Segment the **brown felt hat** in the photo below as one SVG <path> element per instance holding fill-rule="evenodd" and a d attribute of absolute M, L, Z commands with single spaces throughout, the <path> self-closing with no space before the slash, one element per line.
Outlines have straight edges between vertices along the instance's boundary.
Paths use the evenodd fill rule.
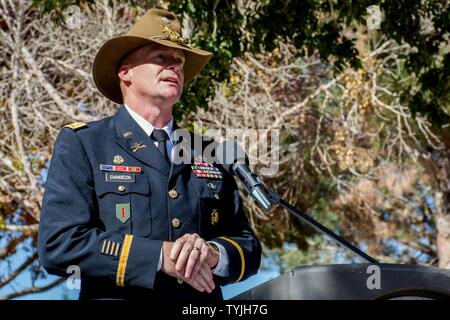
<path fill-rule="evenodd" d="M 94 60 L 93 67 L 93 78 L 98 88 L 106 97 L 115 102 L 121 104 L 123 100 L 120 88 L 118 75 L 117 75 L 119 64 L 123 59 L 128 54 L 142 46 L 154 43 L 169 47 L 183 50 L 185 56 L 184 77 L 185 85 L 195 77 L 203 68 L 207 63 L 211 57 L 212 53 L 199 49 L 188 46 L 185 41 L 181 36 L 181 28 L 180 23 L 175 14 L 161 9 L 150 9 L 137 21 L 125 35 L 120 36 L 110 39 L 101 47 Z"/>

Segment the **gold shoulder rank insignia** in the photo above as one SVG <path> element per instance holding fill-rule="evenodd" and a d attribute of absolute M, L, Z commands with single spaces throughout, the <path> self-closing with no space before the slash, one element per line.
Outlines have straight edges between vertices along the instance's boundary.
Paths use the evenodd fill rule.
<path fill-rule="evenodd" d="M 73 129 L 71 130 L 76 130 L 81 128 L 87 126 L 87 124 L 83 122 L 73 122 L 75 123 L 71 123 L 64 126 L 65 127 Z"/>

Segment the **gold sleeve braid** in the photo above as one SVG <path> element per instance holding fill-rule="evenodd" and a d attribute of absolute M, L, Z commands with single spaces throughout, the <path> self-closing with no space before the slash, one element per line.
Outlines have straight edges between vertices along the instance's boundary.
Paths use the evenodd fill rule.
<path fill-rule="evenodd" d="M 241 260 L 241 272 L 236 282 L 239 282 L 242 278 L 244 274 L 245 270 L 245 259 L 243 251 L 239 244 L 233 240 L 227 237 L 218 237 L 221 239 L 225 240 L 229 242 L 234 246 L 235 246 L 239 253 Z"/>
<path fill-rule="evenodd" d="M 127 263 L 130 250 L 133 238 L 133 237 L 134 236 L 126 234 L 123 243 L 116 276 L 116 282 L 117 286 L 125 287 L 125 276 Z"/>

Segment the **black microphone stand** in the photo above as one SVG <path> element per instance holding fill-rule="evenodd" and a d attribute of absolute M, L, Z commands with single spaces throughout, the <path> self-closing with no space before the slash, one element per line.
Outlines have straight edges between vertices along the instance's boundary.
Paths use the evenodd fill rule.
<path fill-rule="evenodd" d="M 296 217 L 301 219 L 319 231 L 325 234 L 335 241 L 349 249 L 362 258 L 368 262 L 378 264 L 378 261 L 373 258 L 341 237 L 330 230 L 306 214 L 301 212 L 296 208 L 284 200 L 280 195 L 269 189 L 263 187 L 265 192 L 269 199 L 273 204 L 278 204 L 285 208 L 288 212 Z"/>

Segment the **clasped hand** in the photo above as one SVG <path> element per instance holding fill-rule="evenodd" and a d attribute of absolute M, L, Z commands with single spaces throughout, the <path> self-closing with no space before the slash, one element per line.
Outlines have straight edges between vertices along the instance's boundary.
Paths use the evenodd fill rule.
<path fill-rule="evenodd" d="M 219 254 L 216 250 L 197 234 L 186 234 L 178 239 L 174 242 L 163 242 L 163 256 L 162 271 L 171 276 L 182 280 L 190 285 L 198 291 L 211 293 L 215 286 L 211 269 L 217 265 L 219 258 Z"/>

